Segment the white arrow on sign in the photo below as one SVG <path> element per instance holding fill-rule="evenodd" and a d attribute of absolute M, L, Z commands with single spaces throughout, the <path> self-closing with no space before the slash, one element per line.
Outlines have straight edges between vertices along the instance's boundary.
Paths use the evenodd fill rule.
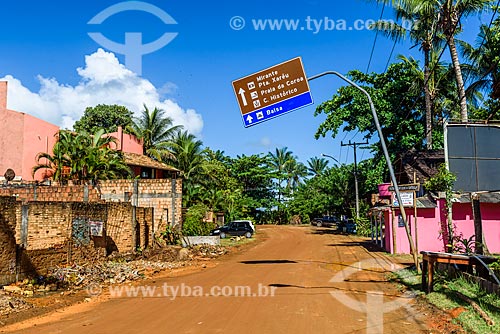
<path fill-rule="evenodd" d="M 244 94 L 245 92 L 246 91 L 242 88 L 241 87 L 238 93 L 239 94 L 240 94 L 242 101 L 243 105 L 246 106 L 247 106 L 247 102 Z"/>
<path fill-rule="evenodd" d="M 249 114 L 246 119 L 249 124 L 251 124 L 253 121 L 253 119 Z"/>

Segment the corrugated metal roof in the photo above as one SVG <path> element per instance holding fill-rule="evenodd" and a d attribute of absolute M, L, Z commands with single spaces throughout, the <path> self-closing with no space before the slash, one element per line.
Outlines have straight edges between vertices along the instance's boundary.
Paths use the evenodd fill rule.
<path fill-rule="evenodd" d="M 169 165 L 155 160 L 147 156 L 134 153 L 123 152 L 124 159 L 127 165 L 152 168 L 163 170 L 174 171 L 179 172 L 179 170 Z"/>
<path fill-rule="evenodd" d="M 478 193 L 480 202 L 485 203 L 500 203 L 500 192 L 486 192 L 482 193 Z M 455 194 L 452 200 L 453 202 L 464 203 L 469 203 L 471 202 L 471 198 L 470 193 L 463 193 L 461 194 Z"/>

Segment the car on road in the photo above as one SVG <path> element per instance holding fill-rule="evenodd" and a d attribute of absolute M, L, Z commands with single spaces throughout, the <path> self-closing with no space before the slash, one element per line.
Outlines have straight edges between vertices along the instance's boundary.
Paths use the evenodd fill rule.
<path fill-rule="evenodd" d="M 252 238 L 255 229 L 251 221 L 247 220 L 239 220 L 237 221 L 233 221 L 221 227 L 212 230 L 210 234 L 211 236 L 215 236 L 219 235 L 222 240 L 228 236 L 244 236 L 247 238 Z"/>
<path fill-rule="evenodd" d="M 324 216 L 321 218 L 316 218 L 311 221 L 311 224 L 316 226 L 319 227 L 327 227 L 338 226 L 339 222 L 340 224 L 340 219 L 336 216 Z"/>

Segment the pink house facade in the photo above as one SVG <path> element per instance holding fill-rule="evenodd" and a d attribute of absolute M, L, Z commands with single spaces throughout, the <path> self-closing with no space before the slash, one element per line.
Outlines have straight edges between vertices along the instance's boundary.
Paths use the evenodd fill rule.
<path fill-rule="evenodd" d="M 42 178 L 43 171 L 39 171 L 33 178 L 32 171 L 33 166 L 36 165 L 36 155 L 41 152 L 51 152 L 52 148 L 56 141 L 56 135 L 59 131 L 59 127 L 55 125 L 39 119 L 25 113 L 7 109 L 7 82 L 3 81 L 0 84 L 0 176 L 2 176 L 8 168 L 14 170 L 17 179 L 28 181 Z"/>
<path fill-rule="evenodd" d="M 441 252 L 446 251 L 446 247 L 448 238 L 447 213 L 445 205 L 445 199 L 440 198 L 433 200 L 426 198 L 421 198 L 417 201 L 416 220 L 414 208 L 405 208 L 406 215 L 410 226 L 412 237 L 419 251 L 430 251 Z M 379 227 L 377 235 L 382 236 L 381 245 L 387 252 L 399 254 L 410 254 L 410 248 L 406 231 L 399 218 L 400 210 L 389 206 L 384 206 L 372 210 L 372 222 Z M 484 239 L 486 245 L 490 253 L 500 254 L 500 194 L 494 194 L 483 195 L 481 202 L 481 209 Z M 464 195 L 456 199 L 452 206 L 452 223 L 455 237 L 459 235 L 461 239 L 468 239 L 474 235 L 474 224 L 472 212 L 472 206 Z"/>
<path fill-rule="evenodd" d="M 44 171 L 40 170 L 32 176 L 32 169 L 37 164 L 36 157 L 40 152 L 51 153 L 57 139 L 57 135 L 60 129 L 59 127 L 25 113 L 7 109 L 7 82 L 1 80 L 0 85 L 0 182 L 7 169 L 11 169 L 15 171 L 17 181 L 41 181 L 44 177 Z M 123 132 L 123 128 L 119 127 L 116 132 L 105 134 L 117 139 L 115 143 L 111 144 L 111 148 L 115 149 L 124 153 L 125 161 L 135 176 L 148 179 L 171 178 L 173 173 L 177 175 L 179 171 L 171 166 L 161 163 L 143 155 L 143 142 L 132 135 Z"/>

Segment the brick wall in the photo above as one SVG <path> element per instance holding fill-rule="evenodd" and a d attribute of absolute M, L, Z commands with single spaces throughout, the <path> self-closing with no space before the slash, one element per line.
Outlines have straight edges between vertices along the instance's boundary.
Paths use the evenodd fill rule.
<path fill-rule="evenodd" d="M 48 186 L 44 185 L 38 185 L 34 183 L 28 183 L 30 184 L 25 184 L 0 187 L 0 196 L 11 196 L 16 198 L 17 200 L 25 202 L 32 201 L 42 201 L 75 202 L 102 202 L 100 192 L 95 187 L 88 185 L 67 185 L 63 186 L 53 185 Z"/>
<path fill-rule="evenodd" d="M 153 208 L 154 222 L 151 229 L 155 232 L 164 231 L 167 223 L 181 226 L 182 212 L 182 179 L 138 179 L 136 180 L 116 180 L 100 181 L 99 185 L 99 189 L 101 193 L 101 198 L 107 202 L 128 202 L 138 207 L 149 208 Z"/>
<path fill-rule="evenodd" d="M 146 233 L 151 227 L 152 208 L 133 208 L 130 203 L 93 203 L 71 202 L 24 202 L 18 201 L 13 197 L 0 197 L 0 284 L 5 284 L 27 276 L 44 275 L 52 268 L 70 263 L 89 263 L 114 251 L 124 252 L 134 250 L 136 246 L 135 231 L 132 222 L 135 212 L 138 212 L 137 221 L 141 222 L 138 231 L 144 234 L 138 240 L 144 248 L 150 240 Z M 102 236 L 92 235 L 89 228 L 91 222 L 102 222 L 103 228 Z"/>
<path fill-rule="evenodd" d="M 0 187 L 0 196 L 6 196 L 15 197 L 18 201 L 27 202 L 33 201 L 42 202 L 56 201 L 61 202 L 89 202 L 93 203 L 116 202 L 122 202 L 129 203 L 133 206 L 153 209 L 154 221 L 151 229 L 156 232 L 165 230 L 166 223 L 181 226 L 182 220 L 182 179 L 137 179 L 133 180 L 101 180 L 97 186 L 86 185 L 46 186 L 31 184 Z"/>
<path fill-rule="evenodd" d="M 15 199 L 6 198 L 8 199 L 0 199 L 0 274 L 0 284 L 4 284 L 16 279 L 15 278 L 16 260 L 16 251 L 15 228 L 16 216 Z"/>

